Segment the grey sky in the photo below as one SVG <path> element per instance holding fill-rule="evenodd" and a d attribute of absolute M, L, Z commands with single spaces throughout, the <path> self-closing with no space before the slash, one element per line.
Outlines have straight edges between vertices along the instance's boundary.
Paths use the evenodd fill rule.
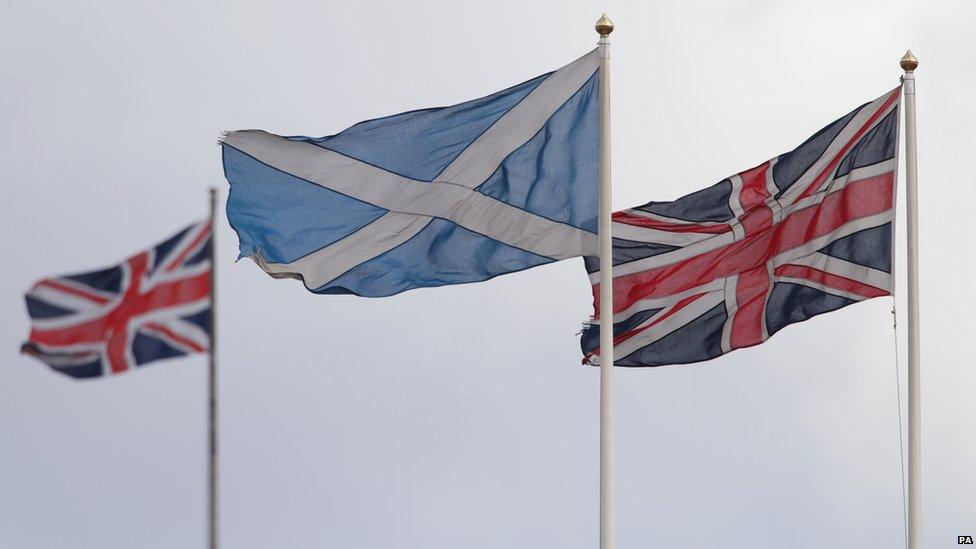
<path fill-rule="evenodd" d="M 970 228 L 976 193 L 972 171 L 975 8 L 969 2 L 730 2 L 657 4 L 648 2 L 176 2 L 0 0 L 0 218 L 4 264 L 0 297 L 0 548 L 201 548 L 205 540 L 205 359 L 172 360 L 114 379 L 75 383 L 16 353 L 28 326 L 21 293 L 40 276 L 106 266 L 205 215 L 209 184 L 225 190 L 216 138 L 221 129 L 258 128 L 285 134 L 325 135 L 366 118 L 476 98 L 563 65 L 596 44 L 592 24 L 604 9 L 614 18 L 612 93 L 615 208 L 679 197 L 792 148 L 830 120 L 898 85 L 898 58 L 910 46 L 918 57 L 924 403 L 923 516 L 926 547 L 953 547 L 958 534 L 976 534 L 976 363 L 969 343 L 976 331 Z M 402 548 L 595 547 L 597 541 L 598 371 L 581 366 L 576 333 L 590 311 L 589 286 L 578 259 L 472 285 L 415 291 L 387 299 L 313 296 L 294 281 L 274 281 L 248 262 L 235 263 L 236 238 L 224 222 L 219 231 L 222 540 L 227 548 L 397 547 Z M 902 526 L 891 299 L 878 299 L 787 328 L 765 344 L 700 365 L 623 371 L 617 373 L 618 533 L 620 548 L 897 547 Z"/>

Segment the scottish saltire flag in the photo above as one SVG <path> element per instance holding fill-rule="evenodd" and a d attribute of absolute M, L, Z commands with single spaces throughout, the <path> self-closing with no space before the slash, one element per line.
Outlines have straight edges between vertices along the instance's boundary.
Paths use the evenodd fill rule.
<path fill-rule="evenodd" d="M 250 257 L 271 276 L 299 278 L 314 293 L 384 297 L 415 288 L 482 281 L 495 276 L 597 251 L 599 92 L 598 60 L 596 49 L 564 67 L 480 99 L 448 107 L 412 111 L 357 124 L 335 135 L 318 138 L 283 137 L 255 130 L 229 132 L 222 140 L 224 170 L 231 187 L 227 207 L 229 221 L 239 236 L 241 257 Z"/>
<path fill-rule="evenodd" d="M 870 298 L 889 295 L 892 290 L 892 227 L 900 88 L 858 108 L 823 129 L 794 150 L 673 202 L 654 202 L 613 214 L 614 304 L 599 303 L 599 263 L 595 257 L 586 260 L 593 287 L 596 320 L 602 314 L 613 314 L 615 365 L 648 366 L 689 363 L 709 359 L 738 348 L 759 344 L 786 326 Z M 581 343 L 586 362 L 599 362 L 598 319 L 583 331 Z"/>
<path fill-rule="evenodd" d="M 29 339 L 22 347 L 22 352 L 34 356 L 55 370 L 76 378 L 86 378 L 122 373 L 156 360 L 207 351 L 209 345 L 211 294 L 211 227 L 209 222 L 201 222 L 188 227 L 154 247 L 128 258 L 121 264 L 101 270 L 38 280 L 26 294 L 26 305 L 32 324 Z"/>

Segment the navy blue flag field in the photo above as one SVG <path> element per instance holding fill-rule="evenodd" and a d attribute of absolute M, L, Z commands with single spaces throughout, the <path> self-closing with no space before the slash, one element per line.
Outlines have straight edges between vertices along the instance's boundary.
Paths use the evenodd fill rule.
<path fill-rule="evenodd" d="M 613 314 L 615 364 L 621 366 L 653 366 L 704 361 L 735 349 L 760 344 L 785 326 L 868 299 L 892 293 L 892 230 L 900 87 L 858 108 L 824 128 L 794 150 L 702 190 L 670 202 L 653 202 L 613 214 L 613 305 L 600 304 L 598 258 L 585 258 L 593 289 L 595 315 L 580 339 L 585 363 L 599 363 L 599 315 Z"/>
<path fill-rule="evenodd" d="M 32 325 L 29 339 L 22 347 L 22 352 L 34 356 L 55 370 L 75 378 L 88 378 L 121 373 L 157 360 L 207 351 L 210 343 L 211 271 L 211 225 L 208 221 L 192 225 L 150 249 L 137 253 L 120 264 L 100 270 L 43 279 L 35 283 L 25 297 Z"/>
<path fill-rule="evenodd" d="M 595 50 L 564 67 L 480 99 L 448 107 L 419 110 L 362 122 L 334 135 L 319 138 L 278 136 L 255 130 L 229 132 L 222 139 L 224 173 L 230 185 L 227 215 L 239 238 L 241 256 L 251 258 L 272 277 L 298 278 L 311 292 L 381 297 L 416 288 L 475 282 L 559 260 L 597 253 L 599 102 L 599 60 Z"/>

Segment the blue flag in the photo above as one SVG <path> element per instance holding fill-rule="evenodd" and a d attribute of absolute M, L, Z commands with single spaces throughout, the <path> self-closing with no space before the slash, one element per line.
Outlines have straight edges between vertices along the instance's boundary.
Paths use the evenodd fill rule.
<path fill-rule="evenodd" d="M 793 150 L 671 202 L 652 202 L 613 214 L 613 303 L 600 303 L 601 274 L 596 259 L 586 259 L 593 288 L 595 316 L 583 331 L 581 343 L 585 363 L 598 364 L 600 356 L 599 316 L 613 315 L 615 365 L 635 367 L 691 363 L 708 360 L 737 349 L 761 344 L 786 326 L 869 299 L 891 295 L 894 285 L 892 258 L 900 89 L 896 88 L 831 123 Z"/>
<path fill-rule="evenodd" d="M 158 360 L 205 352 L 210 348 L 212 252 L 211 222 L 203 221 L 192 225 L 153 247 L 135 254 L 118 265 L 99 270 L 40 279 L 24 296 L 32 328 L 20 352 L 35 357 L 55 370 L 75 378 L 91 378 L 124 373 Z"/>
<path fill-rule="evenodd" d="M 229 132 L 222 140 L 224 171 L 231 187 L 227 206 L 228 220 L 239 236 L 241 257 L 249 257 L 271 276 L 300 278 L 311 292 L 381 297 L 415 288 L 474 282 L 567 258 L 597 254 L 599 103 L 599 61 L 595 49 L 567 66 L 483 98 L 448 107 L 412 111 L 357 124 L 335 135 L 318 138 L 283 137 L 256 130 Z"/>

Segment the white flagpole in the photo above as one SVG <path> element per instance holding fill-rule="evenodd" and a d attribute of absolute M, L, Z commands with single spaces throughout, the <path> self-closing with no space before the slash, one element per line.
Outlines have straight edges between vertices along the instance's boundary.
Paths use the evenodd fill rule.
<path fill-rule="evenodd" d="M 615 544 L 614 533 L 613 417 L 613 294 L 611 216 L 610 120 L 609 95 L 609 35 L 613 30 L 613 24 L 604 13 L 594 27 L 600 36 L 599 44 L 600 64 L 600 85 L 599 188 L 599 246 L 601 281 L 600 286 L 600 516 L 600 549 L 613 549 Z"/>
<path fill-rule="evenodd" d="M 209 398 L 208 415 L 209 419 L 208 504 L 209 512 L 208 519 L 209 549 L 217 549 L 217 426 L 216 417 L 217 411 L 216 388 L 216 262 L 216 225 L 217 191 L 216 187 L 210 187 L 210 222 L 211 226 L 210 257 L 211 264 L 210 279 L 211 296 L 210 313 L 210 336 L 208 354 L 208 392 Z"/>
<path fill-rule="evenodd" d="M 920 532 L 920 411 L 919 328 L 918 270 L 918 217 L 916 107 L 914 70 L 919 66 L 917 60 L 909 50 L 899 63 L 905 72 L 902 78 L 905 108 L 906 180 L 908 297 L 908 505 L 908 549 L 918 549 Z"/>

